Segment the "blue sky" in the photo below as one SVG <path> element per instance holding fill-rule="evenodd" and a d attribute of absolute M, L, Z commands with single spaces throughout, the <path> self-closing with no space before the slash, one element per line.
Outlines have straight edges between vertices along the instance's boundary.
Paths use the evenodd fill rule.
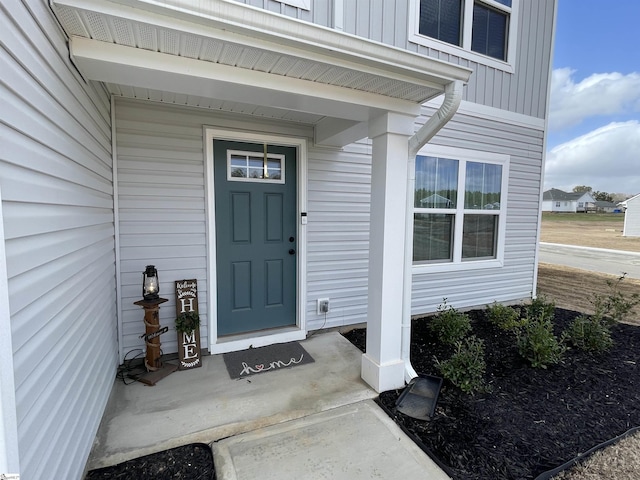
<path fill-rule="evenodd" d="M 559 0 L 551 91 L 545 188 L 558 188 L 570 191 L 576 185 L 588 185 L 598 191 L 632 194 L 640 193 L 640 29 L 637 24 L 640 17 L 640 0 L 614 0 L 607 2 L 592 0 Z"/>

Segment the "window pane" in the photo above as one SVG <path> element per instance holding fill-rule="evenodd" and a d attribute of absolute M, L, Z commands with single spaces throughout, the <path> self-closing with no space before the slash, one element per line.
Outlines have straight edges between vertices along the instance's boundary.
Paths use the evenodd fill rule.
<path fill-rule="evenodd" d="M 461 46 L 462 5 L 462 0 L 421 0 L 420 7 L 420 14 L 419 33 L 454 45 Z"/>
<path fill-rule="evenodd" d="M 455 208 L 457 200 L 458 164 L 457 160 L 443 158 L 420 156 L 416 157 L 415 171 L 416 177 L 414 199 L 414 206 L 417 208 Z"/>
<path fill-rule="evenodd" d="M 281 164 L 280 160 L 269 159 L 268 162 L 267 166 L 268 170 L 268 177 L 271 179 L 281 179 Z"/>
<path fill-rule="evenodd" d="M 463 234 L 462 259 L 492 258 L 496 258 L 497 233 L 498 229 L 498 215 L 480 215 L 466 214 L 463 220 Z"/>
<path fill-rule="evenodd" d="M 502 166 L 500 165 L 471 162 L 467 162 L 466 169 L 465 192 L 465 209 L 478 209 L 489 210 L 500 209 L 502 176 Z"/>
<path fill-rule="evenodd" d="M 258 179 L 264 178 L 263 177 L 263 168 L 249 168 L 249 178 Z"/>
<path fill-rule="evenodd" d="M 246 157 L 242 156 L 232 155 L 231 158 L 231 166 L 234 167 L 245 167 L 246 165 Z"/>
<path fill-rule="evenodd" d="M 506 50 L 507 32 L 508 14 L 491 9 L 486 6 L 477 3 L 474 4 L 472 34 L 472 44 L 471 49 L 476 52 L 501 60 L 506 60 Z"/>
<path fill-rule="evenodd" d="M 512 0 L 495 0 L 496 2 L 506 6 L 511 7 L 512 5 Z"/>
<path fill-rule="evenodd" d="M 418 213 L 414 215 L 413 258 L 413 262 L 444 261 L 452 261 L 452 245 L 454 222 L 455 215 L 443 214 L 424 214 Z"/>
<path fill-rule="evenodd" d="M 248 162 L 250 167 L 262 169 L 264 164 L 264 159 L 261 157 L 249 157 Z"/>

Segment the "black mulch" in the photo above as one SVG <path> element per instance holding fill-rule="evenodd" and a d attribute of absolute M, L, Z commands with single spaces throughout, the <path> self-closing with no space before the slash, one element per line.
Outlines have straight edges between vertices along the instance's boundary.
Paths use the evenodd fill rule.
<path fill-rule="evenodd" d="M 640 424 L 640 374 L 638 368 L 640 349 L 640 327 L 619 324 L 613 327 L 612 337 L 615 343 L 610 352 L 593 356 L 573 349 L 566 352 L 563 364 L 543 369 L 530 368 L 518 355 L 513 338 L 489 324 L 482 309 L 468 313 L 472 317 L 473 333 L 484 340 L 487 366 L 486 378 L 493 391 L 472 396 L 464 394 L 446 381 L 441 390 L 434 418 L 428 422 L 415 420 L 396 411 L 395 402 L 401 391 L 389 391 L 380 395 L 380 401 L 390 412 L 395 421 L 417 437 L 430 452 L 448 468 L 450 474 L 455 480 L 504 479 L 532 479 L 544 472 L 559 466 L 597 445 L 615 437 Z M 412 327 L 411 359 L 417 373 L 439 375 L 434 366 L 434 356 L 444 361 L 451 352 L 435 342 L 427 328 L 428 318 L 414 321 Z M 580 313 L 556 308 L 554 321 L 557 335 Z M 363 351 L 365 343 L 365 330 L 355 330 L 344 335 Z"/>
<path fill-rule="evenodd" d="M 191 444 L 138 458 L 113 466 L 90 471 L 84 480 L 215 480 L 215 474 L 211 449 L 207 444 Z"/>

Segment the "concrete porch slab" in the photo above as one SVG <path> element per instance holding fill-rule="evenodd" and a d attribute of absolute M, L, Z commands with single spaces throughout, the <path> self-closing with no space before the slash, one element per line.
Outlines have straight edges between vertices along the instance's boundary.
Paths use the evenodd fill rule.
<path fill-rule="evenodd" d="M 221 480 L 296 480 L 304 478 L 325 478 L 335 480 L 396 479 L 415 478 L 433 480 L 448 480 L 448 476 L 423 452 L 400 429 L 373 401 L 368 400 L 281 424 L 222 440 L 213 445 L 214 461 L 217 478 Z"/>
<path fill-rule="evenodd" d="M 311 415 L 376 397 L 376 393 L 362 381 L 360 376 L 361 352 L 337 332 L 318 334 L 301 343 L 316 362 L 292 368 L 265 373 L 238 380 L 230 380 L 221 355 L 205 356 L 201 368 L 173 373 L 152 387 L 137 382 L 125 386 L 119 379 L 115 383 L 87 464 L 88 470 L 114 465 L 130 459 L 194 442 L 210 443 L 217 440 Z"/>

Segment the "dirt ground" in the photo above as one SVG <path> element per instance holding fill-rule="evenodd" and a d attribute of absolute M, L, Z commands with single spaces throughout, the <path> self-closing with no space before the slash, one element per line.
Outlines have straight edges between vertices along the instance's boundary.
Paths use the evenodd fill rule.
<path fill-rule="evenodd" d="M 617 214 L 548 214 L 544 213 L 542 222 L 541 237 L 542 242 L 554 243 L 620 250 L 640 252 L 640 237 L 626 237 L 622 236 L 624 216 Z"/>
<path fill-rule="evenodd" d="M 554 301 L 557 307 L 578 311 L 589 314 L 593 313 L 593 306 L 591 302 L 597 295 L 607 296 L 611 291 L 607 281 L 617 284 L 618 277 L 611 275 L 598 273 L 562 266 L 540 263 L 538 270 L 538 295 L 542 295 Z M 635 293 L 640 294 L 640 280 L 626 278 L 618 284 L 619 290 L 625 297 L 629 297 Z M 640 306 L 636 306 L 625 323 L 640 325 Z"/>
<path fill-rule="evenodd" d="M 636 252 L 640 252 L 640 237 L 622 237 L 623 215 L 580 214 L 545 214 L 542 219 L 541 242 L 556 243 Z M 606 281 L 617 283 L 617 276 L 595 273 L 568 267 L 540 263 L 538 273 L 538 292 L 555 301 L 558 307 L 589 313 L 593 313 L 592 301 L 595 295 L 607 295 L 612 292 Z M 625 278 L 619 285 L 619 291 L 627 297 L 635 293 L 640 294 L 640 280 Z M 628 322 L 640 325 L 640 306 L 636 306 Z"/>

